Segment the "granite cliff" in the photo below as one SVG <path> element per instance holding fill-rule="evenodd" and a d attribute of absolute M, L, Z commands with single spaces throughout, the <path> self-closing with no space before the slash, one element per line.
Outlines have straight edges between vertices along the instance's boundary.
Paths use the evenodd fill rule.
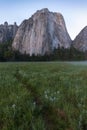
<path fill-rule="evenodd" d="M 23 54 L 25 53 L 31 55 L 33 54 L 38 55 L 40 54 L 41 55 L 53 53 L 51 52 L 56 48 L 60 47 L 69 48 L 71 45 L 71 39 L 67 31 L 65 23 L 63 16 L 59 13 L 50 12 L 48 9 L 41 9 L 43 10 L 39 10 L 27 20 L 24 20 L 19 27 L 13 42 L 12 46 L 14 50 L 18 50 L 19 52 Z"/>
<path fill-rule="evenodd" d="M 76 49 L 84 52 L 87 51 L 87 26 L 85 27 L 81 30 L 81 31 L 76 37 L 73 42 L 73 45 Z"/>
<path fill-rule="evenodd" d="M 18 27 L 15 22 L 14 25 L 8 25 L 8 23 L 6 21 L 3 26 L 3 24 L 0 25 L 0 43 L 4 43 L 10 41 L 8 40 L 13 40 L 17 31 Z"/>

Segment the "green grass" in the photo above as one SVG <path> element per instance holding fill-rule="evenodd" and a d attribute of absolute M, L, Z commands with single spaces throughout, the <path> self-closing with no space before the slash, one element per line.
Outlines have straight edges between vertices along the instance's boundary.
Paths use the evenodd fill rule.
<path fill-rule="evenodd" d="M 36 62 L 37 63 L 31 62 L 32 63 L 24 62 L 21 62 L 17 63 L 0 63 L 0 130 L 87 130 L 87 66 L 79 65 L 73 65 L 68 63 L 60 62 L 40 62 L 42 63 Z"/>

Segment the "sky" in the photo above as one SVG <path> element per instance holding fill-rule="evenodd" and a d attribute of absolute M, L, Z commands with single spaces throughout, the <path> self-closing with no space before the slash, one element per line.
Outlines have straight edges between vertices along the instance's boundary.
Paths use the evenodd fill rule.
<path fill-rule="evenodd" d="M 65 20 L 66 26 L 69 34 L 72 39 L 74 39 L 82 29 L 86 26 L 87 26 L 87 0 L 0 0 L 0 24 L 3 24 L 6 20 L 9 24 L 13 24 L 16 21 L 19 26 L 23 20 L 26 19 L 30 18 L 32 14 L 39 10 L 43 8 L 47 8 L 51 11 L 56 12 L 60 12 L 63 16 Z"/>

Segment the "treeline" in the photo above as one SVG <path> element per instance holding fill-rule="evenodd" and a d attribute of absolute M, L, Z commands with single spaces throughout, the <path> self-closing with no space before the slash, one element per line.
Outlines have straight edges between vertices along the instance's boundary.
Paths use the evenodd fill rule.
<path fill-rule="evenodd" d="M 45 54 L 44 56 L 39 55 L 35 56 L 34 54 L 31 56 L 30 56 L 26 54 L 19 54 L 21 53 L 17 51 L 13 51 L 12 48 L 12 40 L 9 40 L 11 41 L 1 44 L 0 45 L 0 61 L 4 61 L 2 62 L 7 61 L 59 61 L 57 60 L 62 61 L 72 61 L 77 60 L 75 61 L 79 60 L 77 61 L 82 60 L 86 60 L 87 58 L 87 53 L 81 52 L 76 49 L 72 46 L 70 47 L 72 48 L 67 49 L 61 48 L 55 49 L 52 54 L 48 55 L 49 54 Z"/>

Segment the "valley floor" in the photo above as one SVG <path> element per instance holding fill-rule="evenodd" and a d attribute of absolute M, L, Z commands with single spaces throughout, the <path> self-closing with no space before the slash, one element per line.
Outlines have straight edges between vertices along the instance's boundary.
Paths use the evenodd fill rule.
<path fill-rule="evenodd" d="M 0 130 L 87 130 L 87 62 L 81 63 L 83 62 L 17 62 L 9 62 L 5 63 L 0 63 Z"/>

